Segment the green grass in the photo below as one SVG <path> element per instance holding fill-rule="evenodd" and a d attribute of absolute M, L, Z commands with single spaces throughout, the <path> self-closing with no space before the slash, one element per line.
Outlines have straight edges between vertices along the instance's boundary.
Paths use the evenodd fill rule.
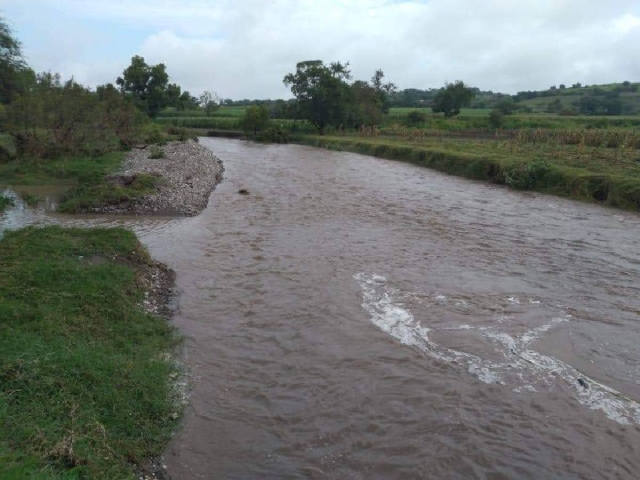
<path fill-rule="evenodd" d="M 218 109 L 209 116 L 206 113 L 203 109 L 193 110 L 178 111 L 172 108 L 169 108 L 159 113 L 157 118 L 164 118 L 195 117 L 207 117 L 211 118 L 216 117 L 222 118 L 227 117 L 239 118 L 243 116 L 248 107 L 233 107 L 223 106 Z"/>
<path fill-rule="evenodd" d="M 511 141 L 490 141 L 450 139 L 442 140 L 428 138 L 421 142 L 411 142 L 386 138 L 365 138 L 353 135 L 349 136 L 298 136 L 296 142 L 392 159 L 406 161 L 452 174 L 469 178 L 507 185 L 514 188 L 526 189 L 634 210 L 640 210 L 640 152 L 636 150 L 593 148 L 576 145 L 522 144 Z"/>
<path fill-rule="evenodd" d="M 0 213 L 2 213 L 6 208 L 14 206 L 15 203 L 13 198 L 8 196 L 0 195 Z"/>
<path fill-rule="evenodd" d="M 36 206 L 42 199 L 36 195 L 28 194 L 29 193 L 22 195 L 22 198 L 24 202 L 28 205 L 32 207 Z"/>
<path fill-rule="evenodd" d="M 65 185 L 72 186 L 87 183 L 94 183 L 100 181 L 105 175 L 118 170 L 124 158 L 124 152 L 114 152 L 98 157 L 87 157 L 34 160 L 28 159 L 19 159 L 4 163 L 0 163 L 0 184 L 21 185 Z"/>
<path fill-rule="evenodd" d="M 124 152 L 114 152 L 99 157 L 81 158 L 68 158 L 47 160 L 14 160 L 0 165 L 0 183 L 11 185 L 60 185 L 68 187 L 68 191 L 64 195 L 58 207 L 59 211 L 67 213 L 74 213 L 90 210 L 97 207 L 125 202 L 154 191 L 159 184 L 160 178 L 146 174 L 137 175 L 134 181 L 128 185 L 121 185 L 105 181 L 105 177 L 111 173 L 119 170 L 124 157 Z"/>
<path fill-rule="evenodd" d="M 15 145 L 11 136 L 5 133 L 0 133 L 0 164 L 9 161 L 15 157 L 16 153 Z"/>
<path fill-rule="evenodd" d="M 113 184 L 102 180 L 93 184 L 83 184 L 72 189 L 63 196 L 57 211 L 64 213 L 78 213 L 90 211 L 105 206 L 123 204 L 143 195 L 154 192 L 161 183 L 161 178 L 148 174 L 137 174 L 133 182 L 128 185 Z"/>
<path fill-rule="evenodd" d="M 596 88 L 605 92 L 611 92 L 622 86 L 621 82 L 615 84 L 597 85 L 586 87 L 574 88 L 570 87 L 553 91 L 546 92 L 546 96 L 540 96 L 535 98 L 522 100 L 520 104 L 528 107 L 537 112 L 545 112 L 548 104 L 559 100 L 562 108 L 570 108 L 582 98 L 587 95 L 593 95 Z M 635 92 L 627 91 L 620 92 L 620 98 L 629 109 L 636 115 L 640 112 L 640 89 Z"/>
<path fill-rule="evenodd" d="M 640 127 L 640 116 L 581 116 L 567 117 L 554 114 L 536 113 L 534 114 L 515 114 L 505 116 L 503 128 L 507 130 L 530 129 L 571 129 L 580 128 L 584 129 L 605 128 L 612 128 L 636 130 Z M 402 108 L 392 109 L 380 128 L 388 128 L 396 124 L 406 124 L 408 113 L 416 109 L 426 115 L 425 121 L 419 125 L 420 128 L 447 131 L 479 130 L 490 132 L 495 130 L 489 122 L 489 111 L 478 109 L 463 109 L 460 115 L 446 120 L 441 114 L 433 114 L 430 109 L 422 108 L 418 109 Z"/>
<path fill-rule="evenodd" d="M 139 273 L 152 262 L 132 232 L 121 229 L 65 229 L 58 227 L 30 228 L 7 233 L 0 243 L 0 350 L 0 478 L 133 478 L 137 465 L 160 453 L 175 426 L 176 403 L 170 377 L 176 371 L 169 354 L 178 341 L 174 329 L 164 320 L 146 313 L 141 308 L 144 291 Z"/>

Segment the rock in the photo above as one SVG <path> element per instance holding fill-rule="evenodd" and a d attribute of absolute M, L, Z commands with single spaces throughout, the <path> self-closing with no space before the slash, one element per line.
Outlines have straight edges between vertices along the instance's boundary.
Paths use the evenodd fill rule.
<path fill-rule="evenodd" d="M 106 178 L 107 182 L 114 185 L 118 185 L 127 186 L 133 183 L 137 177 L 137 175 L 125 174 L 120 174 L 118 175 L 113 175 Z"/>
<path fill-rule="evenodd" d="M 590 388 L 589 387 L 588 383 L 583 379 L 582 378 L 578 378 L 578 381 L 579 385 L 586 389 Z"/>

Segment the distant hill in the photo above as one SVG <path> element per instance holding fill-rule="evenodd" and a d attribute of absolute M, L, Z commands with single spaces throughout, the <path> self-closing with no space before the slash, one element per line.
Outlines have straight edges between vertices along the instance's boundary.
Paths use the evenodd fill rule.
<path fill-rule="evenodd" d="M 511 100 L 516 111 L 535 113 L 557 113 L 563 115 L 635 115 L 640 114 L 640 83 L 623 82 L 611 84 L 584 86 L 578 83 L 568 87 L 564 85 L 554 86 L 544 91 L 524 91 L 514 95 L 476 89 L 476 95 L 470 108 L 481 109 L 493 108 Z M 433 99 L 440 89 L 421 90 L 417 89 L 406 89 L 394 93 L 391 98 L 391 106 L 396 107 L 431 107 Z"/>

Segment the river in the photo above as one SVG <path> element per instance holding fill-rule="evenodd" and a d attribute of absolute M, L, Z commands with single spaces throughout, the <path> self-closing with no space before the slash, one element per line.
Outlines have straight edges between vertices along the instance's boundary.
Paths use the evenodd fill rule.
<path fill-rule="evenodd" d="M 164 454 L 171 475 L 176 479 L 316 478 L 385 479 L 435 478 L 637 479 L 640 472 L 640 215 L 460 179 L 404 163 L 298 146 L 260 145 L 234 140 L 202 139 L 225 164 L 225 176 L 202 215 L 186 219 L 65 217 L 19 207 L 4 215 L 0 226 L 16 227 L 28 223 L 123 224 L 136 230 L 153 255 L 176 270 L 180 309 L 174 321 L 185 336 L 185 354 L 193 386 L 183 425 Z"/>

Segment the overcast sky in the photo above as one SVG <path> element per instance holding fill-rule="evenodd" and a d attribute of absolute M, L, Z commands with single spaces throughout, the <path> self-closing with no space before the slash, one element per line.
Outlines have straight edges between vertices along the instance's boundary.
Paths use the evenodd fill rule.
<path fill-rule="evenodd" d="M 21 41 L 30 65 L 38 71 L 50 70 L 92 86 L 115 80 L 136 53 L 151 63 L 165 62 L 171 79 L 195 94 L 211 89 L 226 98 L 289 98 L 281 78 L 303 60 L 350 61 L 355 78 L 368 79 L 378 67 L 400 88 L 429 88 L 460 79 L 482 89 L 514 93 L 519 90 L 540 89 L 559 84 L 640 81 L 640 0 L 207 0 L 0 0 L 0 15 L 5 16 Z"/>

